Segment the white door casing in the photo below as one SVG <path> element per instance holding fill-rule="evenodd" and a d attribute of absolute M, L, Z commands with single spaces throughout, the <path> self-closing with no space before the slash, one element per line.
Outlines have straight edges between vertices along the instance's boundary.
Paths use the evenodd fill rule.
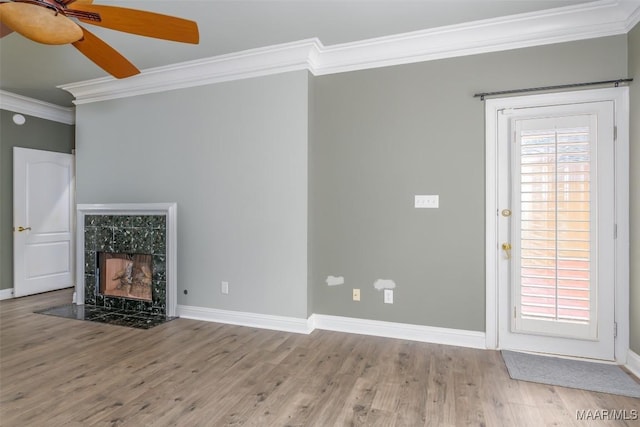
<path fill-rule="evenodd" d="M 505 348 L 610 360 L 625 363 L 628 346 L 628 150 L 628 88 L 612 88 L 554 94 L 537 95 L 489 100 L 486 106 L 487 151 L 486 160 L 487 221 L 486 248 L 487 270 L 487 348 Z M 570 327 L 565 332 L 554 326 L 554 330 L 537 330 L 536 325 L 527 319 L 523 322 L 514 306 L 514 301 L 519 301 L 517 290 L 511 287 L 520 271 L 519 232 L 519 201 L 515 200 L 514 206 L 504 206 L 519 196 L 505 181 L 510 181 L 512 171 L 518 184 L 520 180 L 518 158 L 505 151 L 504 137 L 513 142 L 515 128 L 531 124 L 538 125 L 536 117 L 544 122 L 550 117 L 566 115 L 585 121 L 574 114 L 586 114 L 595 109 L 600 116 L 597 128 L 599 139 L 613 138 L 613 125 L 618 129 L 615 147 L 602 141 L 600 149 L 596 147 L 598 159 L 593 165 L 604 169 L 599 171 L 598 192 L 592 194 L 592 201 L 601 205 L 592 212 L 593 223 L 591 230 L 598 247 L 592 254 L 598 253 L 599 262 L 592 265 L 591 274 L 596 284 L 603 282 L 602 286 L 596 288 L 598 300 L 592 302 L 591 308 L 599 307 L 597 328 L 576 328 L 570 324 L 555 326 Z M 512 260 L 506 260 L 506 254 L 501 250 L 502 243 L 515 239 Z M 506 208 L 514 210 L 514 219 L 501 216 L 501 210 Z M 612 108 L 609 116 L 615 123 L 607 123 L 607 108 Z M 613 165 L 613 173 L 604 170 L 607 164 Z M 614 343 L 614 330 L 617 326 L 618 335 Z M 558 338 L 569 334 L 571 339 Z M 614 227 L 618 229 L 614 241 Z M 505 163 L 510 170 L 505 172 Z"/>
<path fill-rule="evenodd" d="M 512 109 L 499 112 L 499 139 L 500 160 L 498 166 L 499 205 L 513 210 L 511 217 L 499 216 L 498 240 L 512 244 L 512 255 L 508 260 L 504 253 L 499 259 L 499 345 L 503 348 L 610 360 L 614 359 L 614 270 L 613 266 L 614 228 L 613 101 Z"/>
<path fill-rule="evenodd" d="M 69 154 L 14 147 L 14 280 L 14 295 L 17 297 L 55 290 L 73 286 L 75 269 L 74 262 L 74 213 L 75 209 L 74 188 L 74 156 Z"/>

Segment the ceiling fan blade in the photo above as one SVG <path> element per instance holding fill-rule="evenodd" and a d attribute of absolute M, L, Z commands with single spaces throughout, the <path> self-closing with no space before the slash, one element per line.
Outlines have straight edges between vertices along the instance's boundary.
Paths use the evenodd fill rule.
<path fill-rule="evenodd" d="M 0 21 L 0 38 L 4 37 L 7 35 L 12 33 L 13 31 L 11 28 L 5 25 Z"/>
<path fill-rule="evenodd" d="M 54 0 L 58 3 L 65 7 L 68 7 L 70 4 L 75 3 L 80 3 L 89 4 L 93 3 L 93 0 Z"/>
<path fill-rule="evenodd" d="M 113 6 L 87 4 L 80 0 L 73 4 L 73 8 L 66 11 L 71 17 L 74 9 L 78 11 L 99 13 L 101 22 L 79 18 L 83 22 L 133 34 L 162 39 L 195 44 L 199 44 L 199 33 L 197 23 L 189 20 L 151 12 Z"/>
<path fill-rule="evenodd" d="M 82 36 L 82 32 L 77 23 L 60 13 L 58 13 L 54 10 L 36 4 L 20 2 L 8 2 L 6 3 L 0 3 L 0 21 L 6 26 L 27 38 L 40 43 L 57 45 L 70 43 L 79 40 Z"/>
<path fill-rule="evenodd" d="M 84 34 L 83 38 L 76 42 L 72 43 L 74 47 L 107 72 L 117 78 L 125 78 L 141 73 L 138 69 L 122 55 L 102 40 L 87 30 L 82 28 Z"/>

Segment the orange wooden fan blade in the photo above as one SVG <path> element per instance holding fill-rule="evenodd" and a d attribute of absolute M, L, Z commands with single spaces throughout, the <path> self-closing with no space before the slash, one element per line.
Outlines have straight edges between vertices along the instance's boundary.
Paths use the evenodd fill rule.
<path fill-rule="evenodd" d="M 62 0 L 62 3 L 66 6 L 68 6 L 72 4 L 79 4 L 77 3 L 89 4 L 93 3 L 93 0 Z"/>
<path fill-rule="evenodd" d="M 27 38 L 40 43 L 49 44 L 66 44 L 79 40 L 82 36 L 82 32 L 77 23 L 65 16 L 50 9 L 35 4 L 20 2 L 10 2 L 6 3 L 0 3 L 0 20 L 6 26 Z"/>
<path fill-rule="evenodd" d="M 98 13 L 102 22 L 80 19 L 82 22 L 111 29 L 149 37 L 195 44 L 199 43 L 199 34 L 197 24 L 193 21 L 156 13 L 113 6 L 95 5 L 78 2 L 71 5 L 70 9 Z"/>
<path fill-rule="evenodd" d="M 0 38 L 1 38 L 13 32 L 13 30 L 7 26 L 0 22 Z"/>
<path fill-rule="evenodd" d="M 13 29 L 4 24 L 1 20 L 2 18 L 2 11 L 0 11 L 0 38 L 1 38 L 13 32 Z M 2 5 L 4 4 L 0 4 L 0 7 L 4 6 Z"/>
<path fill-rule="evenodd" d="M 84 35 L 82 39 L 76 42 L 72 43 L 78 50 L 107 72 L 117 78 L 126 78 L 140 73 L 140 71 L 122 55 L 102 40 L 90 32 L 83 28 Z"/>

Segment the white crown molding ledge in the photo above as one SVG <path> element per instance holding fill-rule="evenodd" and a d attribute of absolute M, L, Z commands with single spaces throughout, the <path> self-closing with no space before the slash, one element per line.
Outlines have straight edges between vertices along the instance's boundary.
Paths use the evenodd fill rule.
<path fill-rule="evenodd" d="M 321 75 L 441 59 L 622 34 L 626 34 L 640 19 L 640 0 L 621 1 L 601 0 L 583 4 L 472 22 L 336 45 L 326 47 L 316 38 L 255 49 L 162 67 L 144 70 L 140 75 L 120 80 L 109 77 L 58 86 L 74 95 L 75 105 L 152 93 L 293 71 L 307 70 L 316 75 Z"/>
<path fill-rule="evenodd" d="M 630 15 L 627 20 L 626 25 L 626 31 L 627 33 L 633 29 L 639 22 L 640 24 L 640 7 L 637 7 Z"/>
<path fill-rule="evenodd" d="M 319 39 L 310 39 L 295 42 L 260 48 L 167 66 L 148 69 L 135 76 L 126 79 L 118 80 L 111 77 L 107 77 L 59 86 L 74 95 L 76 105 L 107 100 L 153 93 L 262 76 L 292 71 L 306 70 L 310 69 L 310 53 L 319 49 L 320 43 Z"/>
<path fill-rule="evenodd" d="M 0 109 L 53 121 L 71 125 L 75 124 L 75 109 L 62 107 L 57 105 L 19 95 L 6 91 L 0 90 Z"/>
<path fill-rule="evenodd" d="M 628 20 L 632 14 L 640 9 L 640 2 L 622 2 L 605 0 L 572 6 L 478 21 L 401 34 L 328 47 L 322 53 L 320 63 L 313 72 L 317 75 L 404 64 L 501 51 L 595 38 L 627 33 Z"/>

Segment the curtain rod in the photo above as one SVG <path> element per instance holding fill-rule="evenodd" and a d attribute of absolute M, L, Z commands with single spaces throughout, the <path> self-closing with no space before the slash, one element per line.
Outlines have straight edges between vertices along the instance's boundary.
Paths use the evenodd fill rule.
<path fill-rule="evenodd" d="M 559 85 L 542 87 L 508 90 L 501 91 L 480 93 L 474 94 L 474 97 L 480 97 L 480 101 L 484 101 L 485 97 L 490 96 L 510 94 L 539 91 L 572 88 L 595 85 L 614 84 L 616 88 L 621 83 L 632 82 L 634 78 L 625 78 L 622 79 L 602 81 Z"/>

